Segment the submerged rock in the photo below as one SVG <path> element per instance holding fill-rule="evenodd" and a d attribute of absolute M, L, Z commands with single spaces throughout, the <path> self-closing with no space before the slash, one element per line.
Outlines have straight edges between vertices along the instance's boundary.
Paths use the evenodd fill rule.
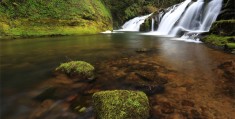
<path fill-rule="evenodd" d="M 136 50 L 137 53 L 141 53 L 150 52 L 151 50 L 152 49 L 144 48 L 140 48 Z"/>
<path fill-rule="evenodd" d="M 138 90 L 140 90 L 144 92 L 148 95 L 152 95 L 162 93 L 164 93 L 165 89 L 164 85 L 138 85 L 134 87 Z"/>
<path fill-rule="evenodd" d="M 43 91 L 37 96 L 34 98 L 37 100 L 42 101 L 46 99 L 54 99 L 55 97 L 54 93 L 56 92 L 56 88 L 54 87 L 50 87 L 48 88 Z"/>
<path fill-rule="evenodd" d="M 95 110 L 97 117 L 97 119 L 147 119 L 149 116 L 149 108 L 150 110 L 148 99 L 145 93 L 138 91 L 118 90 L 114 90 L 112 91 L 103 91 L 95 93 L 92 98 L 93 98 L 93 101 Z"/>
<path fill-rule="evenodd" d="M 221 78 L 218 83 L 219 83 L 221 87 L 220 90 L 224 94 L 230 97 L 235 98 L 235 85 L 234 87 L 235 79 L 235 61 L 233 60 L 229 60 L 224 62 L 219 65 L 218 64 L 218 69 L 217 69 L 219 73 Z"/>

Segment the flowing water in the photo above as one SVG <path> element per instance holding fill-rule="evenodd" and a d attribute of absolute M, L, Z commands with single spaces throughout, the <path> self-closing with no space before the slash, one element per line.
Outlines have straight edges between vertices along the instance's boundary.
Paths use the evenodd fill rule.
<path fill-rule="evenodd" d="M 219 13 L 222 6 L 222 0 L 213 0 L 208 3 L 204 2 L 204 0 L 198 0 L 195 2 L 191 2 L 191 0 L 187 0 L 182 3 L 175 9 L 172 9 L 165 14 L 159 25 L 159 27 L 157 31 L 156 30 L 156 34 L 161 35 L 171 35 L 173 36 L 182 35 L 181 31 L 182 32 L 186 32 L 186 34 L 196 34 L 209 31 L 212 24 L 216 19 Z"/>
<path fill-rule="evenodd" d="M 191 1 L 192 0 L 187 0 L 184 2 L 175 9 L 171 9 L 168 13 L 165 14 L 167 15 L 164 15 L 159 25 L 159 27 L 156 33 L 158 34 L 156 35 L 169 35 L 170 32 L 175 24 L 181 16 L 182 14 L 185 10 L 187 6 Z"/>
<path fill-rule="evenodd" d="M 135 51 L 141 48 L 154 49 L 155 52 L 152 55 L 157 58 L 152 58 L 147 56 L 149 61 L 158 61 L 165 62 L 161 65 L 169 66 L 176 70 L 183 76 L 189 75 L 195 78 L 196 77 L 205 75 L 205 71 L 208 80 L 214 80 L 212 69 L 216 67 L 218 63 L 223 61 L 226 59 L 234 59 L 235 56 L 208 48 L 202 44 L 192 43 L 174 40 L 177 38 L 171 38 L 152 36 L 146 36 L 139 33 L 119 33 L 115 34 L 104 34 L 81 36 L 72 36 L 48 38 L 41 38 L 1 41 L 0 45 L 1 49 L 1 53 L 0 57 L 1 61 L 1 93 L 2 97 L 1 112 L 2 116 L 7 119 L 11 119 L 18 118 L 18 119 L 27 117 L 35 107 L 30 102 L 34 100 L 29 96 L 35 90 L 38 85 L 52 77 L 53 77 L 52 72 L 60 63 L 72 60 L 84 60 L 96 66 L 107 61 L 114 61 L 123 58 L 135 57 L 135 56 L 142 55 Z M 122 85 L 117 82 L 117 85 Z"/>
<path fill-rule="evenodd" d="M 141 24 L 145 22 L 145 18 L 146 20 L 149 16 L 153 15 L 151 14 L 147 15 L 138 17 L 136 17 L 126 22 L 122 27 L 123 28 L 115 31 L 139 31 L 140 27 Z"/>
<path fill-rule="evenodd" d="M 192 36 L 191 40 L 192 39 L 199 34 L 204 32 L 208 32 L 209 31 L 212 24 L 216 19 L 221 9 L 222 5 L 222 0 L 212 0 L 208 2 L 204 2 L 204 0 L 198 0 L 195 2 L 191 0 L 185 0 L 185 1 L 181 3 L 168 8 L 163 11 L 165 12 L 160 12 L 157 18 L 161 18 L 160 22 L 159 23 L 158 28 L 155 32 L 154 29 L 154 22 L 153 18 L 152 21 L 151 32 L 147 33 L 149 35 L 163 35 L 178 36 L 182 36 L 185 38 L 189 38 Z M 140 17 L 138 17 L 134 18 L 128 21 L 124 24 L 122 29 L 118 30 L 119 31 L 139 31 L 140 25 L 145 22 L 143 21 L 150 16 L 152 14 Z"/>

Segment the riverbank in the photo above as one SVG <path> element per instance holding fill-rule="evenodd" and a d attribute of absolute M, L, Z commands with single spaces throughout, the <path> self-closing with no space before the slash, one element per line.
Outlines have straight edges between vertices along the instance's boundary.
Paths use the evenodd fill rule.
<path fill-rule="evenodd" d="M 203 36 L 201 40 L 208 46 L 212 48 L 222 50 L 226 52 L 233 53 L 234 55 L 235 51 L 235 31 L 234 33 L 235 20 L 222 20 L 214 22 L 210 30 L 210 33 L 204 36 Z"/>
<path fill-rule="evenodd" d="M 112 30 L 112 17 L 109 10 L 101 1 L 84 0 L 76 1 L 65 1 L 61 0 L 57 1 L 41 1 L 27 0 L 25 1 L 17 0 L 13 2 L 8 0 L 0 1 L 0 34 L 1 38 L 14 38 L 37 37 L 46 36 L 69 35 L 74 35 L 95 34 L 107 30 L 107 29 Z"/>

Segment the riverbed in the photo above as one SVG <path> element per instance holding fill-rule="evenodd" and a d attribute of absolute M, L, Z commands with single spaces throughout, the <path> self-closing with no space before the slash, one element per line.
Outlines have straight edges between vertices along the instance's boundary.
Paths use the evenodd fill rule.
<path fill-rule="evenodd" d="M 235 118 L 234 83 L 235 55 L 216 50 L 209 48 L 202 43 L 197 43 L 181 41 L 175 38 L 159 36 L 149 36 L 138 33 L 116 33 L 114 34 L 104 34 L 77 36 L 68 36 L 26 39 L 6 40 L 0 41 L 1 83 L 1 116 L 5 119 L 46 118 L 82 118 L 80 119 L 94 118 L 94 114 L 92 110 L 91 95 L 95 92 L 103 90 L 118 89 L 140 90 L 147 93 L 151 104 L 151 118 L 171 118 L 175 117 L 184 118 L 210 118 L 214 117 L 221 118 Z M 93 82 L 76 84 L 75 89 L 59 86 L 59 87 L 74 93 L 60 92 L 56 98 L 47 98 L 40 100 L 34 99 L 45 89 L 57 85 L 59 79 L 69 86 L 75 85 L 65 75 L 55 76 L 53 72 L 56 67 L 64 62 L 72 61 L 73 60 L 82 60 L 90 63 L 95 66 L 96 72 L 96 80 Z M 75 107 L 80 109 L 85 107 L 86 112 L 76 112 Z M 156 88 L 154 91 L 146 89 L 146 86 Z M 230 72 L 228 77 L 226 72 Z M 151 84 L 161 87 L 156 87 Z"/>

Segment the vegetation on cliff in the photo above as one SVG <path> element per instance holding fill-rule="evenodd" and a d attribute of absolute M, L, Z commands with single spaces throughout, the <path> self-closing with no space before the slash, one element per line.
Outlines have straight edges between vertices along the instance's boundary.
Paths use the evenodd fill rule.
<path fill-rule="evenodd" d="M 0 31 L 1 35 L 20 36 L 31 36 L 54 35 L 62 35 L 83 34 L 87 34 L 96 33 L 108 29 L 112 29 L 112 17 L 109 11 L 105 6 L 102 1 L 98 0 L 4 0 L 0 2 Z"/>
<path fill-rule="evenodd" d="M 226 50 L 232 51 L 234 51 L 230 49 L 235 49 L 235 34 L 234 30 L 235 20 L 222 20 L 214 22 L 210 30 L 210 34 L 203 38 L 202 41 L 214 47 Z"/>

